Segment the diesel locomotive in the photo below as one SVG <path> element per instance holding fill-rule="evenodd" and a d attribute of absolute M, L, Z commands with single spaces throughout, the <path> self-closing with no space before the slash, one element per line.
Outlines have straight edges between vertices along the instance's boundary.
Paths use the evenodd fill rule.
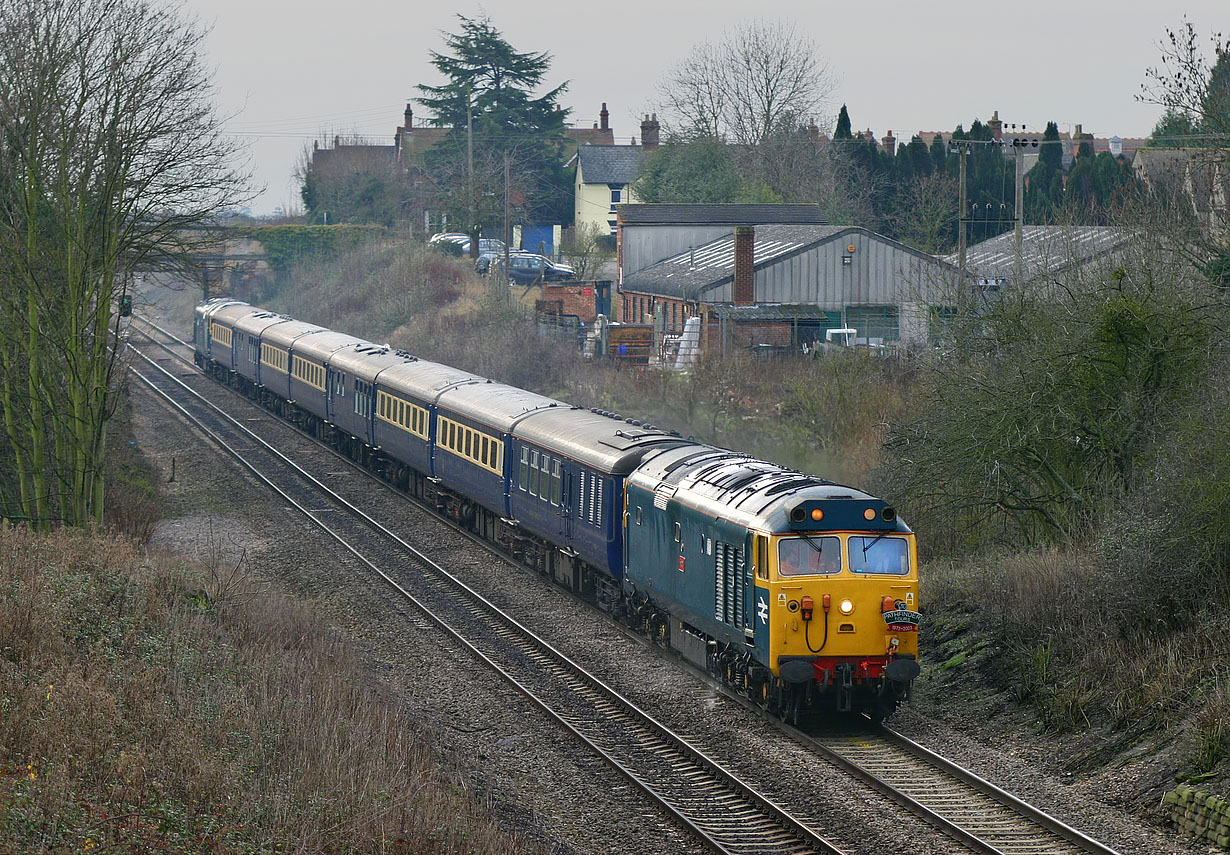
<path fill-rule="evenodd" d="M 197 365 L 502 549 L 631 624 L 778 714 L 796 720 L 800 711 L 813 707 L 862 712 L 880 720 L 906 699 L 918 671 L 918 556 L 914 534 L 886 503 L 863 492 L 690 439 L 631 418 L 572 405 L 227 298 L 214 298 L 196 306 L 193 329 Z"/>

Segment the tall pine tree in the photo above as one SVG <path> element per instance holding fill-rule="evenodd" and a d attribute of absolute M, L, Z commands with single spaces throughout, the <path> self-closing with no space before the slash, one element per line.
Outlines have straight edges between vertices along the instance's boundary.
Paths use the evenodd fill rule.
<path fill-rule="evenodd" d="M 567 222 L 571 215 L 571 183 L 563 167 L 564 132 L 569 111 L 559 108 L 558 99 L 568 86 L 566 82 L 534 98 L 550 67 L 551 55 L 545 52 L 517 52 L 487 18 L 473 19 L 460 15 L 460 33 L 445 34 L 446 52 L 432 52 L 432 65 L 448 80 L 440 85 L 418 84 L 419 102 L 433 113 L 432 124 L 450 130 L 448 137 L 425 155 L 423 163 L 435 192 L 433 202 L 472 232 L 502 222 L 504 198 L 504 160 L 509 159 L 512 185 L 508 200 L 522 219 L 539 222 Z M 467 125 L 472 125 L 473 153 L 471 161 Z"/>

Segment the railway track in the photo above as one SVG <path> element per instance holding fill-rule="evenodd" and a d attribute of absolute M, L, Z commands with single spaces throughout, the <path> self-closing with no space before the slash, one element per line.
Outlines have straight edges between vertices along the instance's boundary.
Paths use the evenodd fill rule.
<path fill-rule="evenodd" d="M 791 738 L 973 851 L 1003 855 L 1073 855 L 1077 853 L 1115 854 L 1113 850 L 987 782 L 969 771 L 886 728 L 814 736 L 784 725 L 779 725 Z M 191 362 L 192 346 L 151 323 L 157 335 L 169 341 L 154 343 L 183 361 Z M 626 774 L 630 774 L 616 748 L 595 744 L 593 748 Z M 660 779 L 662 788 L 669 789 L 671 781 L 690 780 L 686 767 L 666 767 L 672 772 Z M 605 716 L 604 700 L 594 700 L 588 709 L 604 710 L 597 720 Z M 454 525 L 454 529 L 489 549 L 487 544 Z M 797 851 L 795 849 L 771 848 L 739 851 Z M 594 678 L 586 674 L 586 682 L 592 691 Z M 687 787 L 675 797 L 688 799 Z"/>
<path fill-rule="evenodd" d="M 753 855 L 760 853 L 840 853 L 844 852 L 813 830 L 814 820 L 796 816 L 604 683 L 397 536 L 303 470 L 238 421 L 220 411 L 162 365 L 138 352 L 142 362 L 133 375 L 239 462 L 248 471 L 345 548 L 392 591 L 401 603 L 429 620 L 469 654 L 492 669 L 587 748 L 597 754 L 716 852 Z"/>

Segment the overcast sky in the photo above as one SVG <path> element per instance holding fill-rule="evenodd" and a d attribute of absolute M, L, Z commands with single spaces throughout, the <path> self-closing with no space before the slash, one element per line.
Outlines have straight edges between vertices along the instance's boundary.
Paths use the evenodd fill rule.
<path fill-rule="evenodd" d="M 906 138 L 921 130 L 947 130 L 998 110 L 1001 120 L 1039 130 L 1051 119 L 1068 132 L 1076 123 L 1098 136 L 1145 136 L 1161 111 L 1135 99 L 1148 67 L 1159 64 L 1158 42 L 1187 15 L 1209 49 L 1208 35 L 1227 23 L 1228 0 L 1194 0 L 1178 6 L 1150 0 L 1022 0 L 1018 3 L 864 2 L 859 4 L 788 0 L 767 4 L 714 0 L 701 4 L 638 0 L 599 3 L 493 2 L 449 4 L 376 0 L 285 5 L 264 0 L 185 0 L 185 6 L 211 28 L 206 53 L 215 66 L 220 111 L 235 117 L 228 126 L 250 146 L 252 171 L 266 189 L 251 205 L 258 215 L 300 202 L 292 171 L 299 154 L 316 139 L 357 132 L 389 144 L 418 83 L 441 83 L 428 52 L 443 49 L 442 31 L 457 31 L 457 14 L 488 17 L 518 51 L 549 51 L 553 57 L 549 85 L 570 81 L 562 102 L 577 125 L 591 126 L 605 100 L 618 143 L 639 137 L 640 115 L 653 109 L 659 79 L 699 41 L 715 41 L 760 9 L 772 19 L 790 19 L 814 44 L 836 83 L 827 111 L 829 120 L 845 102 L 855 128 Z"/>

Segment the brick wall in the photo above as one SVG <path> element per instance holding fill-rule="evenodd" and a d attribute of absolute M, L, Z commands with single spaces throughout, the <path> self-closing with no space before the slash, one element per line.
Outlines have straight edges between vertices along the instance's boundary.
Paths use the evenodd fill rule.
<path fill-rule="evenodd" d="M 595 289 L 592 284 L 578 283 L 556 285 L 544 283 L 542 287 L 542 300 L 547 301 L 560 301 L 562 305 L 562 313 L 567 314 L 575 314 L 584 322 L 588 323 L 596 320 Z"/>

